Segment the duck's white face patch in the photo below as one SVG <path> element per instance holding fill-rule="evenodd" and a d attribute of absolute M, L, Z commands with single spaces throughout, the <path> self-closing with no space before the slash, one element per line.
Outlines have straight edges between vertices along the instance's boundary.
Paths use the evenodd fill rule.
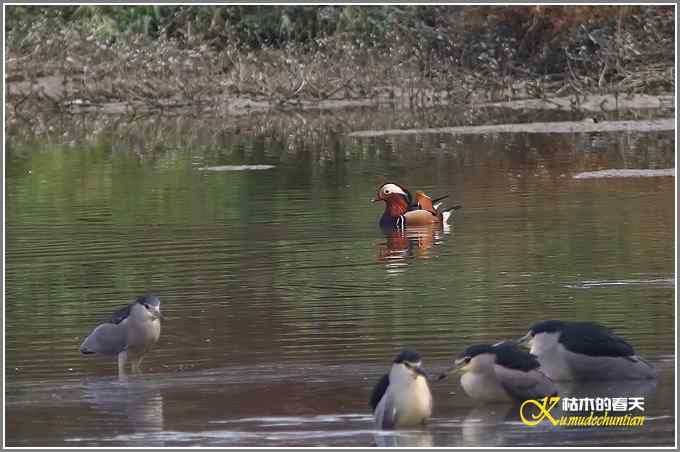
<path fill-rule="evenodd" d="M 402 188 L 395 184 L 390 183 L 386 184 L 385 184 L 380 188 L 379 195 L 380 198 L 384 198 L 387 196 L 395 193 L 405 195 L 406 197 L 406 194 Z"/>

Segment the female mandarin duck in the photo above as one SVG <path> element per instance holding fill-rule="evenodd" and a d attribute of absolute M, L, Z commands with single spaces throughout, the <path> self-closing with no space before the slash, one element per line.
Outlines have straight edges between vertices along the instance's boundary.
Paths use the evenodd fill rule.
<path fill-rule="evenodd" d="M 443 224 L 447 223 L 453 211 L 461 207 L 461 205 L 439 210 L 439 204 L 433 204 L 447 196 L 441 197 L 434 200 L 423 192 L 416 192 L 416 199 L 414 203 L 410 193 L 405 187 L 394 183 L 385 183 L 379 189 L 376 197 L 372 199 L 372 202 L 384 201 L 387 204 L 385 210 L 379 222 L 380 227 L 384 229 L 390 229 L 397 228 L 402 229 L 406 226 L 423 226 L 433 224 Z"/>

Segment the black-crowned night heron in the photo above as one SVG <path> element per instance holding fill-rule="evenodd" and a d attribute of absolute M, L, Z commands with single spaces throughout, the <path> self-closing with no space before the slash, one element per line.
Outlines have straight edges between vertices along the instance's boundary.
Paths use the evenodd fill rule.
<path fill-rule="evenodd" d="M 140 365 L 146 351 L 158 341 L 161 329 L 160 320 L 162 316 L 160 309 L 160 301 L 156 296 L 150 295 L 137 297 L 135 302 L 115 312 L 110 319 L 96 327 L 80 346 L 81 353 L 86 354 L 98 353 L 105 355 L 117 355 L 119 375 L 124 376 L 126 362 L 130 360 L 132 373 L 140 372 Z"/>
<path fill-rule="evenodd" d="M 373 409 L 376 426 L 383 429 L 390 429 L 422 425 L 431 417 L 433 404 L 432 395 L 428 383 L 428 376 L 421 366 L 421 358 L 418 353 L 411 351 L 402 351 L 394 360 L 389 373 L 384 375 L 375 386 L 371 397 L 370 404 Z"/>
<path fill-rule="evenodd" d="M 598 381 L 607 380 L 650 379 L 655 377 L 656 371 L 651 365 L 635 354 L 633 348 L 610 330 L 598 324 L 590 322 L 569 322 L 554 320 L 549 320 L 533 324 L 526 335 L 519 339 L 519 343 L 529 343 L 531 353 L 537 356 L 544 373 L 554 380 Z"/>
<path fill-rule="evenodd" d="M 460 378 L 461 385 L 468 396 L 474 399 L 486 402 L 508 402 L 523 401 L 529 399 L 538 399 L 548 396 L 555 395 L 559 392 L 553 381 L 539 370 L 540 365 L 536 357 L 522 350 L 515 344 L 511 342 L 501 342 L 493 345 L 481 344 L 471 346 L 461 353 L 455 361 L 455 366 L 438 378 L 441 380 L 454 370 L 461 370 L 465 373 Z"/>

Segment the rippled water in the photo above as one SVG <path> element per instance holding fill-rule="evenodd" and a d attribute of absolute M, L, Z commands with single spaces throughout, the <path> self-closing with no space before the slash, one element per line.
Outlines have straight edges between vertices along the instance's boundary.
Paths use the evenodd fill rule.
<path fill-rule="evenodd" d="M 674 177 L 573 179 L 578 172 L 608 169 L 660 169 L 674 167 L 674 132 L 452 136 L 440 135 L 370 138 L 339 136 L 329 130 L 325 148 L 300 147 L 256 136 L 207 141 L 203 147 L 179 148 L 169 144 L 146 154 L 126 149 L 112 138 L 71 145 L 9 143 L 7 152 L 6 243 L 6 445 L 98 446 L 387 445 L 461 446 L 466 445 L 673 445 L 674 435 Z M 615 329 L 661 371 L 654 387 L 624 388 L 632 395 L 645 395 L 647 423 L 639 429 L 556 429 L 523 426 L 511 407 L 474 405 L 455 380 L 433 384 L 435 414 L 427 429 L 390 433 L 374 431 L 368 405 L 371 388 L 402 347 L 418 349 L 431 372 L 442 371 L 467 344 L 519 337 L 532 322 L 549 318 L 596 320 Z M 144 374 L 125 383 L 116 381 L 114 360 L 80 355 L 77 346 L 96 324 L 146 290 L 157 291 L 167 317 L 159 344 L 143 361 Z M 385 180 L 396 181 L 463 205 L 448 228 L 429 228 L 384 235 L 375 226 L 383 207 L 367 202 Z"/>

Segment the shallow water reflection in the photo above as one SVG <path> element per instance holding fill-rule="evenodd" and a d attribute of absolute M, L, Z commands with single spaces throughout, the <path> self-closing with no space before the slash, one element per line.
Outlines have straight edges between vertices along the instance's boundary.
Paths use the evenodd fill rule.
<path fill-rule="evenodd" d="M 127 420 L 127 425 L 118 427 L 131 431 L 154 432 L 163 431 L 164 425 L 163 400 L 160 388 L 154 381 L 154 376 L 148 376 L 143 383 L 137 379 L 123 383 L 114 383 L 107 381 L 94 382 L 86 384 L 83 395 L 84 402 L 97 412 L 119 419 Z"/>
<path fill-rule="evenodd" d="M 328 445 L 420 447 L 441 444 L 461 446 L 510 446 L 518 444 L 547 446 L 566 438 L 578 445 L 595 445 L 610 437 L 610 429 L 553 427 L 547 420 L 532 428 L 521 423 L 517 406 L 508 404 L 479 404 L 464 395 L 457 381 L 431 384 L 435 400 L 434 417 L 426 427 L 393 432 L 376 431 L 366 402 L 372 385 L 386 367 L 375 365 L 279 365 L 235 366 L 213 370 L 157 373 L 131 377 L 125 384 L 108 377 L 58 381 L 11 384 L 8 388 L 7 410 L 14 414 L 8 421 L 9 430 L 27 435 L 26 439 L 15 444 L 48 444 L 59 438 L 60 443 L 71 445 L 117 446 L 126 445 L 200 446 L 238 445 L 296 446 L 308 444 Z M 620 442 L 636 441 L 651 445 L 664 443 L 664 437 L 673 433 L 673 400 L 663 400 L 663 394 L 673 390 L 673 374 L 667 362 L 654 363 L 662 375 L 658 382 L 622 382 L 603 385 L 576 386 L 570 393 L 568 384 L 559 385 L 565 396 L 617 396 L 644 397 L 647 420 L 644 429 L 616 430 Z M 428 368 L 442 370 L 447 362 L 429 362 Z M 17 422 L 26 416 L 31 416 L 31 427 Z M 82 419 L 98 428 L 83 430 Z M 49 428 L 55 418 L 60 420 L 58 429 Z M 553 414 L 559 416 L 562 409 L 558 406 Z"/>
<path fill-rule="evenodd" d="M 420 430 L 394 431 L 378 431 L 374 433 L 375 445 L 379 447 L 408 447 L 412 448 L 417 447 L 433 447 L 434 443 L 434 438 L 432 433 L 424 428 Z"/>
<path fill-rule="evenodd" d="M 668 132 L 529 135 L 437 135 L 356 139 L 331 131 L 317 131 L 315 143 L 231 132 L 195 133 L 189 147 L 181 133 L 162 135 L 158 121 L 143 130 L 155 130 L 153 150 L 134 145 L 114 135 L 60 145 L 49 142 L 9 142 L 6 160 L 6 441 L 10 446 L 265 446 L 482 445 L 671 445 L 674 439 L 674 258 L 675 186 L 673 177 L 574 179 L 571 174 L 609 168 L 667 168 L 675 165 L 674 135 Z M 638 430 L 529 429 L 498 407 L 478 407 L 464 395 L 457 380 L 433 386 L 436 413 L 424 431 L 375 432 L 368 404 L 370 391 L 400 348 L 416 348 L 433 375 L 450 365 L 451 358 L 472 343 L 489 343 L 520 337 L 531 323 L 548 318 L 587 319 L 604 323 L 633 344 L 637 352 L 661 369 L 657 385 L 644 391 L 649 422 Z M 158 346 L 145 357 L 142 376 L 131 376 L 126 385 L 116 381 L 115 360 L 81 357 L 77 346 L 98 322 L 148 289 L 158 292 L 167 316 Z M 413 190 L 448 195 L 462 206 L 448 227 L 383 234 L 376 225 L 382 210 L 367 201 L 385 180 L 400 181 Z M 84 122 L 72 136 L 86 135 Z"/>
<path fill-rule="evenodd" d="M 436 257 L 436 252 L 433 248 L 441 244 L 444 239 L 444 236 L 450 234 L 452 230 L 452 225 L 448 223 L 446 224 L 435 224 L 426 226 L 410 227 L 404 230 L 383 231 L 386 240 L 378 242 L 377 249 L 378 260 L 385 263 L 387 268 L 391 270 L 407 265 L 410 258 L 418 258 L 425 259 Z M 451 220 L 452 223 L 456 220 Z"/>

